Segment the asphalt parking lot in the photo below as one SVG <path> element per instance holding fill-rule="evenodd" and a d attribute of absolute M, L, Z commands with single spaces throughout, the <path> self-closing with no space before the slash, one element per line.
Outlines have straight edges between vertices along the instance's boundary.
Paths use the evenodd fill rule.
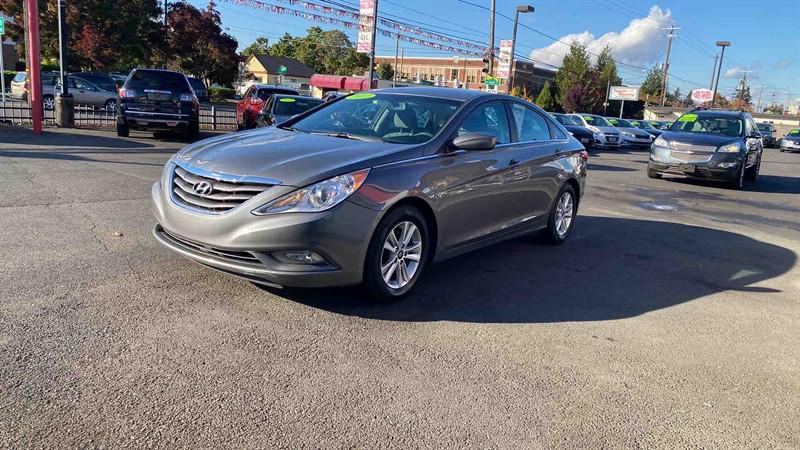
<path fill-rule="evenodd" d="M 187 261 L 159 246 L 153 238 L 148 192 L 163 163 L 182 144 L 145 138 L 120 139 L 108 132 L 50 131 L 38 139 L 25 130 L 0 127 L 0 446 L 10 448 L 55 447 L 161 447 L 406 448 L 701 447 L 798 448 L 800 440 L 800 156 L 766 149 L 760 181 L 741 192 L 698 182 L 647 179 L 645 151 L 592 152 L 588 186 L 572 236 L 565 245 L 553 249 L 532 238 L 517 239 L 433 266 L 412 296 L 392 304 L 373 304 L 356 290 L 271 291 Z"/>

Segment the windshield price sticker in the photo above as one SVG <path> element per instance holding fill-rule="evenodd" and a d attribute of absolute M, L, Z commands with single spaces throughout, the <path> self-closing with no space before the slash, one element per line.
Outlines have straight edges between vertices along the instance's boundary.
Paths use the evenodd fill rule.
<path fill-rule="evenodd" d="M 696 121 L 698 116 L 695 114 L 685 114 L 678 119 L 678 122 L 694 122 Z"/>
<path fill-rule="evenodd" d="M 287 103 L 291 103 L 296 102 L 296 100 L 292 98 L 282 98 L 278 101 L 280 102 Z"/>
<path fill-rule="evenodd" d="M 371 93 L 358 93 L 346 97 L 347 100 L 355 100 L 370 99 L 375 97 L 375 94 Z"/>

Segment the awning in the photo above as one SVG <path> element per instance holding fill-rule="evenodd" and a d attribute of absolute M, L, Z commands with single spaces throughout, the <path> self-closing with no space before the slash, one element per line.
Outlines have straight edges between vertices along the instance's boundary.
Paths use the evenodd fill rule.
<path fill-rule="evenodd" d="M 368 79 L 361 77 L 346 77 L 344 84 L 344 89 L 354 91 L 362 91 L 370 89 Z"/>
<path fill-rule="evenodd" d="M 332 75 L 314 74 L 310 79 L 310 85 L 321 88 L 340 89 L 344 89 L 345 81 L 347 77 L 342 76 Z"/>

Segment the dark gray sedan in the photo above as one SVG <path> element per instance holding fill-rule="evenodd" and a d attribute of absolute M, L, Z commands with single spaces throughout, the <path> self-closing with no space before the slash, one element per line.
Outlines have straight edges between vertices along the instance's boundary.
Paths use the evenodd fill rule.
<path fill-rule="evenodd" d="M 390 298 L 408 293 L 428 264 L 490 244 L 540 229 L 548 242 L 560 244 L 570 235 L 586 180 L 586 155 L 581 144 L 540 108 L 517 98 L 456 89 L 436 88 L 397 88 L 358 93 L 334 101 L 274 127 L 216 137 L 189 145 L 172 157 L 151 192 L 157 223 L 153 233 L 161 243 L 193 261 L 270 286 L 321 287 L 363 283 L 375 297 Z"/>

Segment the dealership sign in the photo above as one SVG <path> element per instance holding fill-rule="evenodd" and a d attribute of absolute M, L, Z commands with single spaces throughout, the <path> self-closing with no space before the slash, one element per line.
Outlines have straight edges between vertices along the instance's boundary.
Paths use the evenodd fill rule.
<path fill-rule="evenodd" d="M 635 101 L 639 100 L 639 87 L 619 86 L 610 86 L 609 100 Z"/>
<path fill-rule="evenodd" d="M 713 97 L 713 91 L 709 89 L 696 89 L 691 92 L 691 98 L 694 102 L 698 103 L 702 103 L 712 101 Z"/>
<path fill-rule="evenodd" d="M 372 53 L 372 28 L 374 24 L 375 12 L 375 0 L 360 0 L 360 6 L 359 27 L 357 45 L 357 52 L 362 53 Z"/>
<path fill-rule="evenodd" d="M 497 73 L 498 78 L 509 78 L 511 71 L 511 57 L 513 44 L 513 40 L 501 40 L 500 42 L 499 63 Z"/>

